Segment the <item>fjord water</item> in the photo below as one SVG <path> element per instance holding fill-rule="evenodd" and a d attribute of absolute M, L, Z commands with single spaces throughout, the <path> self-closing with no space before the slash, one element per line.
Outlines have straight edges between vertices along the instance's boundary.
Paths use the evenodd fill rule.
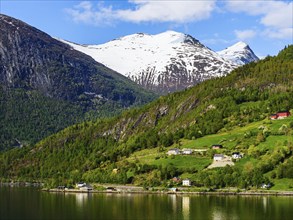
<path fill-rule="evenodd" d="M 205 219 L 220 219 L 218 220 L 235 219 L 255 220 L 268 219 L 292 219 L 293 213 L 293 197 L 269 196 L 225 196 L 203 195 L 176 195 L 172 194 L 168 195 L 154 194 L 122 194 L 100 193 L 96 194 L 78 193 L 74 194 L 66 193 L 53 193 L 43 192 L 35 188 L 5 187 L 0 187 L 0 219 L 31 219 L 50 219 L 54 220 L 63 219 L 73 220 L 78 219 L 95 219 L 99 220 L 116 219 L 131 219 L 135 220 L 146 219 L 156 219 L 160 220 L 175 219 L 194 219 L 198 220 Z"/>

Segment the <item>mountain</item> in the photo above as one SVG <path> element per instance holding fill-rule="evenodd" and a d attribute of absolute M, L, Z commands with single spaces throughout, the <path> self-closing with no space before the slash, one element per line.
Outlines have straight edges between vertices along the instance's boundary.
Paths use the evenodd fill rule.
<path fill-rule="evenodd" d="M 0 149 L 15 145 L 23 145 L 23 143 L 33 143 L 48 135 L 86 118 L 93 118 L 101 116 L 110 115 L 123 109 L 146 103 L 155 98 L 153 94 L 142 89 L 130 80 L 99 63 L 88 56 L 51 37 L 47 34 L 17 19 L 0 14 L 0 28 L 1 32 L 0 39 L 0 113 Z"/>
<path fill-rule="evenodd" d="M 0 154 L 0 175 L 3 179 L 52 181 L 53 186 L 64 184 L 70 185 L 78 181 L 116 183 L 135 183 L 146 186 L 164 185 L 170 187 L 170 178 L 180 175 L 184 178 L 191 177 L 197 184 L 215 188 L 227 186 L 232 187 L 246 188 L 254 186 L 259 187 L 268 177 L 277 182 L 282 178 L 293 178 L 293 170 L 287 170 L 293 162 L 292 153 L 292 135 L 293 131 L 292 116 L 284 121 L 269 121 L 269 116 L 275 112 L 293 109 L 293 44 L 281 51 L 276 57 L 271 57 L 239 67 L 228 75 L 224 77 L 207 80 L 191 88 L 164 96 L 142 107 L 126 111 L 114 118 L 105 119 L 94 122 L 86 122 L 74 125 L 43 140 L 34 146 L 16 149 Z M 235 152 L 242 152 L 246 157 L 233 168 L 229 166 L 210 170 L 204 169 L 211 163 L 213 155 L 218 152 L 208 148 L 213 144 L 222 144 L 226 147 L 220 152 L 224 154 Z M 206 149 L 207 153 L 199 153 L 192 156 L 166 156 L 167 149 L 174 148 L 185 148 Z"/>
<path fill-rule="evenodd" d="M 192 36 L 172 31 L 168 31 L 155 35 L 151 35 L 140 33 L 127 36 L 99 45 L 80 45 L 62 40 L 59 40 L 68 44 L 73 48 L 86 54 L 94 58 L 95 60 L 120 73 L 146 88 L 162 94 L 181 90 L 194 85 L 207 79 L 226 75 L 238 66 L 224 59 L 218 54 L 202 44 Z M 112 57 L 115 53 L 115 58 Z"/>
<path fill-rule="evenodd" d="M 241 65 L 248 64 L 248 63 L 258 61 L 259 59 L 254 53 L 251 49 L 246 43 L 242 42 L 239 42 L 223 50 L 218 52 L 218 54 L 224 58 L 224 59 L 229 60 L 237 65 Z"/>

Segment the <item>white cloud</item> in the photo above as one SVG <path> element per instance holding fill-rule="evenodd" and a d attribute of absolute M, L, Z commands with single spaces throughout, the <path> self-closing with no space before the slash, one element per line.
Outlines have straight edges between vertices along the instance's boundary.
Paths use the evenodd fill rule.
<path fill-rule="evenodd" d="M 95 7 L 91 2 L 87 1 L 82 2 L 74 7 L 70 9 L 66 9 L 66 12 L 72 17 L 74 21 L 97 25 L 106 24 L 119 20 L 131 22 L 135 23 L 146 22 L 170 22 L 179 23 L 192 22 L 207 19 L 216 7 L 216 0 L 202 1 L 179 0 L 175 1 L 163 0 L 158 1 L 148 0 L 129 0 L 128 2 L 134 5 L 133 9 L 114 9 L 110 6 L 107 7 L 100 3 Z"/>
<path fill-rule="evenodd" d="M 268 34 L 269 37 L 274 38 L 285 39 L 292 38 L 293 34 L 292 30 L 293 22 L 293 2 L 290 2 L 271 0 L 266 1 L 262 0 L 254 0 L 238 1 L 229 0 L 226 2 L 226 6 L 230 11 L 238 13 L 239 12 L 243 12 L 249 15 L 257 16 L 261 16 L 259 23 L 260 22 L 267 29 L 263 32 Z"/>
<path fill-rule="evenodd" d="M 278 30 L 272 29 L 266 29 L 263 34 L 266 36 L 269 36 L 270 38 L 281 39 L 285 39 L 283 38 L 291 39 L 292 41 L 293 37 L 293 28 L 283 28 Z"/>
<path fill-rule="evenodd" d="M 100 10 L 96 10 L 92 3 L 88 1 L 84 1 L 79 4 L 74 6 L 73 8 L 69 8 L 65 9 L 65 12 L 71 16 L 74 21 L 78 23 L 82 23 L 94 25 L 111 25 L 113 21 L 114 19 L 115 21 L 115 15 L 114 15 L 111 7 L 106 7 L 101 3 L 100 2 L 97 6 Z"/>
<path fill-rule="evenodd" d="M 196 21 L 208 18 L 215 7 L 215 1 L 177 1 L 154 1 L 148 0 L 142 1 L 134 0 L 133 3 L 137 4 L 137 8 L 133 10 L 121 10 L 117 11 L 118 16 L 123 20 L 134 22 L 171 22 L 180 23 L 187 22 Z"/>
<path fill-rule="evenodd" d="M 245 30 L 236 30 L 234 31 L 238 40 L 245 41 L 246 41 L 256 36 L 257 32 L 256 34 L 256 31 L 249 29 Z"/>

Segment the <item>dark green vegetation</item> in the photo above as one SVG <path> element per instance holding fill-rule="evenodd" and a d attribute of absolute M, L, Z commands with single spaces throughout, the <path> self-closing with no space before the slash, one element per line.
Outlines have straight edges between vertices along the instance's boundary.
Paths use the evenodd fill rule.
<path fill-rule="evenodd" d="M 293 109 L 293 45 L 281 51 L 277 57 L 268 57 L 261 61 L 244 66 L 234 71 L 226 77 L 206 81 L 190 89 L 163 97 L 141 108 L 127 111 L 116 117 L 92 122 L 86 122 L 72 126 L 39 142 L 36 146 L 12 150 L 1 155 L 0 160 L 0 175 L 3 179 L 36 180 L 49 181 L 52 185 L 61 184 L 70 184 L 81 180 L 93 182 L 134 183 L 144 185 L 166 185 L 170 183 L 170 178 L 177 176 L 188 177 L 192 179 L 196 185 L 210 187 L 259 187 L 261 183 L 272 181 L 284 183 L 285 178 L 292 178 L 292 169 L 288 169 L 292 163 L 292 129 L 293 125 L 292 118 L 270 122 L 268 118 L 271 114 L 281 110 L 288 110 Z M 240 151 L 246 155 L 234 167 L 216 168 L 209 170 L 202 170 L 212 162 L 212 157 L 215 151 L 208 150 L 206 153 L 190 156 L 190 160 L 182 156 L 173 156 L 166 158 L 165 154 L 168 147 L 210 148 L 210 144 L 224 144 L 222 152 L 228 155 L 234 151 Z"/>
<path fill-rule="evenodd" d="M 75 50 L 44 33 L 16 19 L 0 14 L 0 110 L 0 150 L 15 146 L 33 144 L 45 137 L 78 122 L 99 117 L 112 116 L 132 106 L 142 105 L 154 99 L 154 94 L 143 90 L 134 83 L 117 73 L 96 62 L 90 57 Z"/>

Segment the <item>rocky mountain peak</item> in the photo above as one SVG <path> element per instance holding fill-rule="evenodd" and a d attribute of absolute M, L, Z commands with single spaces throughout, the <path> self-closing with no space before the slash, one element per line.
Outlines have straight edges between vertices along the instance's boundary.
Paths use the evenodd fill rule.
<path fill-rule="evenodd" d="M 87 54 L 92 57 L 97 61 L 102 63 L 106 66 L 120 73 L 146 88 L 157 92 L 163 94 L 184 89 L 210 78 L 222 76 L 227 74 L 234 69 L 236 65 L 224 59 L 215 52 L 206 47 L 193 37 L 185 34 L 173 31 L 167 31 L 156 35 L 140 34 L 135 34 L 122 37 L 104 44 L 83 46 L 68 42 L 62 40 L 73 48 Z M 112 59 L 113 54 L 115 54 L 115 59 Z"/>
<path fill-rule="evenodd" d="M 223 50 L 218 52 L 218 54 L 222 56 L 225 59 L 229 60 L 237 65 L 243 65 L 251 62 L 258 61 L 259 59 L 254 53 L 250 47 L 249 46 L 249 45 L 244 42 L 241 41 Z"/>

